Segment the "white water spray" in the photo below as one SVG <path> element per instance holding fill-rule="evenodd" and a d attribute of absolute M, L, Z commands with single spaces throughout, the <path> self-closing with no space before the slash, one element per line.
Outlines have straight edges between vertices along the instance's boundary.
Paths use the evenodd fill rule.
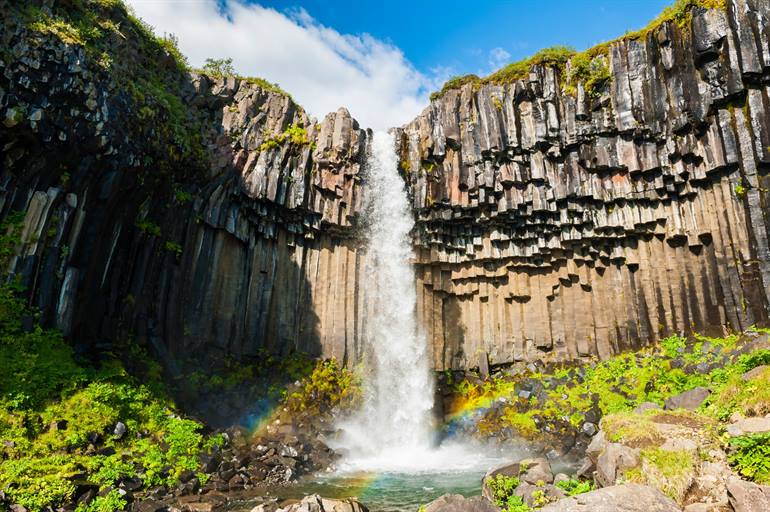
<path fill-rule="evenodd" d="M 372 367 L 365 383 L 364 405 L 354 416 L 339 424 L 343 434 L 334 448 L 344 453 L 343 470 L 387 471 L 404 472 L 462 469 L 487 462 L 480 460 L 479 451 L 472 452 L 459 445 L 435 447 L 432 422 L 434 391 L 426 339 L 421 333 L 416 318 L 416 293 L 412 260 L 414 256 L 410 236 L 414 223 L 403 180 L 399 175 L 394 136 L 386 133 L 375 133 L 371 142 L 368 164 L 366 218 L 368 229 L 368 275 L 364 285 L 371 305 L 367 319 L 367 344 Z"/>
<path fill-rule="evenodd" d="M 397 460 L 416 452 L 423 452 L 432 445 L 431 411 L 433 403 L 433 389 L 424 337 L 419 335 L 415 313 L 416 301 L 410 232 L 414 224 L 402 178 L 398 175 L 398 162 L 393 135 L 378 132 L 373 135 L 367 167 L 367 194 L 366 213 L 368 248 L 367 278 L 364 284 L 372 312 L 367 319 L 367 339 L 372 366 L 363 406 L 357 414 L 342 425 L 344 433 L 342 444 L 356 466 L 367 461 L 379 465 L 387 459 Z"/>

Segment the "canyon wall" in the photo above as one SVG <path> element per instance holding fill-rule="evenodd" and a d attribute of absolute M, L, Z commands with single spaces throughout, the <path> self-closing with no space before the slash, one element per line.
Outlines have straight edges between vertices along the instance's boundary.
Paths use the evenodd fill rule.
<path fill-rule="evenodd" d="M 4 6 L 0 79 L 0 146 L 4 147 L 0 207 L 7 226 L 19 211 L 21 233 L 7 262 L 9 274 L 23 285 L 31 303 L 39 308 L 44 322 L 61 328 L 77 346 L 109 348 L 115 341 L 133 338 L 161 358 L 173 370 L 188 360 L 204 362 L 301 351 L 348 362 L 358 360 L 363 305 L 357 283 L 362 277 L 361 253 L 354 226 L 361 204 L 359 175 L 364 158 L 366 134 L 343 108 L 316 123 L 281 90 L 261 81 L 233 78 L 213 78 L 177 69 L 171 54 L 141 34 L 142 27 L 121 8 L 99 13 L 96 24 L 105 19 L 120 22 L 122 32 L 100 43 L 113 65 L 101 66 L 93 49 L 72 43 L 58 34 L 36 30 L 21 11 Z M 188 159 L 176 157 L 184 139 L 173 124 L 168 138 L 164 132 L 177 101 L 182 105 L 183 128 L 192 132 Z M 159 67 L 144 79 L 121 75 L 119 67 L 143 52 L 150 52 L 147 65 Z M 40 2 L 42 14 L 82 16 L 82 12 L 60 14 L 51 2 Z"/>
<path fill-rule="evenodd" d="M 606 51 L 612 79 L 598 92 L 577 84 L 575 95 L 565 94 L 563 72 L 536 65 L 525 79 L 503 84 L 470 84 L 443 93 L 415 120 L 397 131 L 404 175 L 417 220 L 415 235 L 419 319 L 432 345 L 436 369 L 461 368 L 539 358 L 571 359 L 633 349 L 675 332 L 719 332 L 767 323 L 770 282 L 767 211 L 770 162 L 770 4 L 760 0 L 729 0 L 727 10 L 695 11 L 691 25 L 667 23 L 639 38 L 616 41 Z M 11 252 L 0 259 L 47 324 L 61 328 L 79 348 L 109 349 L 116 341 L 131 338 L 145 346 L 173 371 L 188 360 L 196 364 L 302 351 L 352 364 L 362 358 L 369 305 L 359 285 L 366 277 L 359 227 L 364 195 L 367 134 L 343 108 L 316 123 L 285 93 L 262 80 L 209 77 L 180 68 L 170 48 L 152 41 L 122 7 L 91 6 L 103 31 L 97 47 L 29 21 L 29 14 L 0 0 L 4 13 L 0 38 L 0 139 L 2 154 L 0 217 L 22 228 Z M 67 16 L 54 1 L 35 0 L 43 15 Z"/>
<path fill-rule="evenodd" d="M 571 359 L 632 349 L 676 332 L 737 330 L 767 321 L 770 272 L 768 201 L 770 154 L 770 3 L 760 0 L 730 0 L 727 11 L 694 9 L 691 27 L 667 23 L 637 39 L 625 38 L 609 45 L 607 55 L 611 81 L 593 96 L 579 83 L 575 96 L 563 93 L 564 78 L 552 68 L 534 67 L 527 78 L 506 84 L 472 83 L 445 92 L 403 130 L 403 161 L 417 218 L 419 314 L 433 344 L 436 368 L 477 366 L 483 358 L 493 364 L 534 358 Z"/>

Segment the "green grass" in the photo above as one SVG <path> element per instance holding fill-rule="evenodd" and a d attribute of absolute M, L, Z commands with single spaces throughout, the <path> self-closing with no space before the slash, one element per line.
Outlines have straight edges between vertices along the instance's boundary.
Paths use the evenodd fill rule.
<path fill-rule="evenodd" d="M 683 501 L 695 474 L 695 462 L 692 454 L 685 450 L 665 450 L 658 447 L 653 447 L 640 450 L 641 465 L 627 472 L 625 476 L 628 480 L 649 485 L 659 489 L 665 494 L 679 503 Z"/>

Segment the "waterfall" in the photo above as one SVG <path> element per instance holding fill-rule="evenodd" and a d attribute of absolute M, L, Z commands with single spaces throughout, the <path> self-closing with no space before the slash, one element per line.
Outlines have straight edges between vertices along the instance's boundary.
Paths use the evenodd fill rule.
<path fill-rule="evenodd" d="M 432 416 L 434 388 L 427 342 L 417 322 L 415 278 L 412 262 L 414 258 L 410 235 L 414 223 L 403 179 L 399 175 L 395 141 L 393 135 L 377 132 L 371 140 L 366 172 L 366 198 L 364 222 L 367 235 L 367 278 L 363 284 L 368 299 L 366 345 L 368 366 L 364 384 L 364 399 L 361 408 L 351 417 L 341 420 L 338 425 L 343 434 L 329 444 L 343 455 L 341 471 L 376 471 L 402 473 L 455 471 L 481 468 L 485 470 L 499 462 L 486 447 L 468 444 L 459 440 L 437 444 L 433 435 Z"/>
<path fill-rule="evenodd" d="M 404 462 L 432 447 L 431 413 L 434 393 L 426 341 L 417 324 L 415 278 L 412 264 L 413 254 L 410 235 L 414 223 L 403 179 L 399 176 L 395 140 L 391 134 L 378 132 L 372 137 L 367 165 L 365 223 L 368 242 L 366 292 L 370 305 L 371 314 L 367 316 L 367 343 L 370 366 L 365 385 L 364 405 L 354 416 L 341 425 L 343 432 L 342 447 L 352 458 L 377 465 L 398 460 Z"/>

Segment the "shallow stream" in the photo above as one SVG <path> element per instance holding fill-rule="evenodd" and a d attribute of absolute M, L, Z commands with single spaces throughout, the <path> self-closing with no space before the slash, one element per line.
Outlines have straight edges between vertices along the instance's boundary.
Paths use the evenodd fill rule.
<path fill-rule="evenodd" d="M 369 473 L 364 472 L 341 475 L 326 475 L 314 477 L 297 485 L 270 490 L 270 495 L 280 501 L 292 499 L 299 500 L 307 495 L 316 494 L 329 498 L 340 498 L 355 497 L 369 508 L 370 512 L 416 512 L 419 507 L 446 493 L 461 494 L 467 496 L 480 494 L 481 482 L 485 469 L 462 469 L 453 471 L 405 473 L 401 472 Z M 248 512 L 261 501 L 256 499 L 239 502 L 231 510 L 235 512 Z"/>

